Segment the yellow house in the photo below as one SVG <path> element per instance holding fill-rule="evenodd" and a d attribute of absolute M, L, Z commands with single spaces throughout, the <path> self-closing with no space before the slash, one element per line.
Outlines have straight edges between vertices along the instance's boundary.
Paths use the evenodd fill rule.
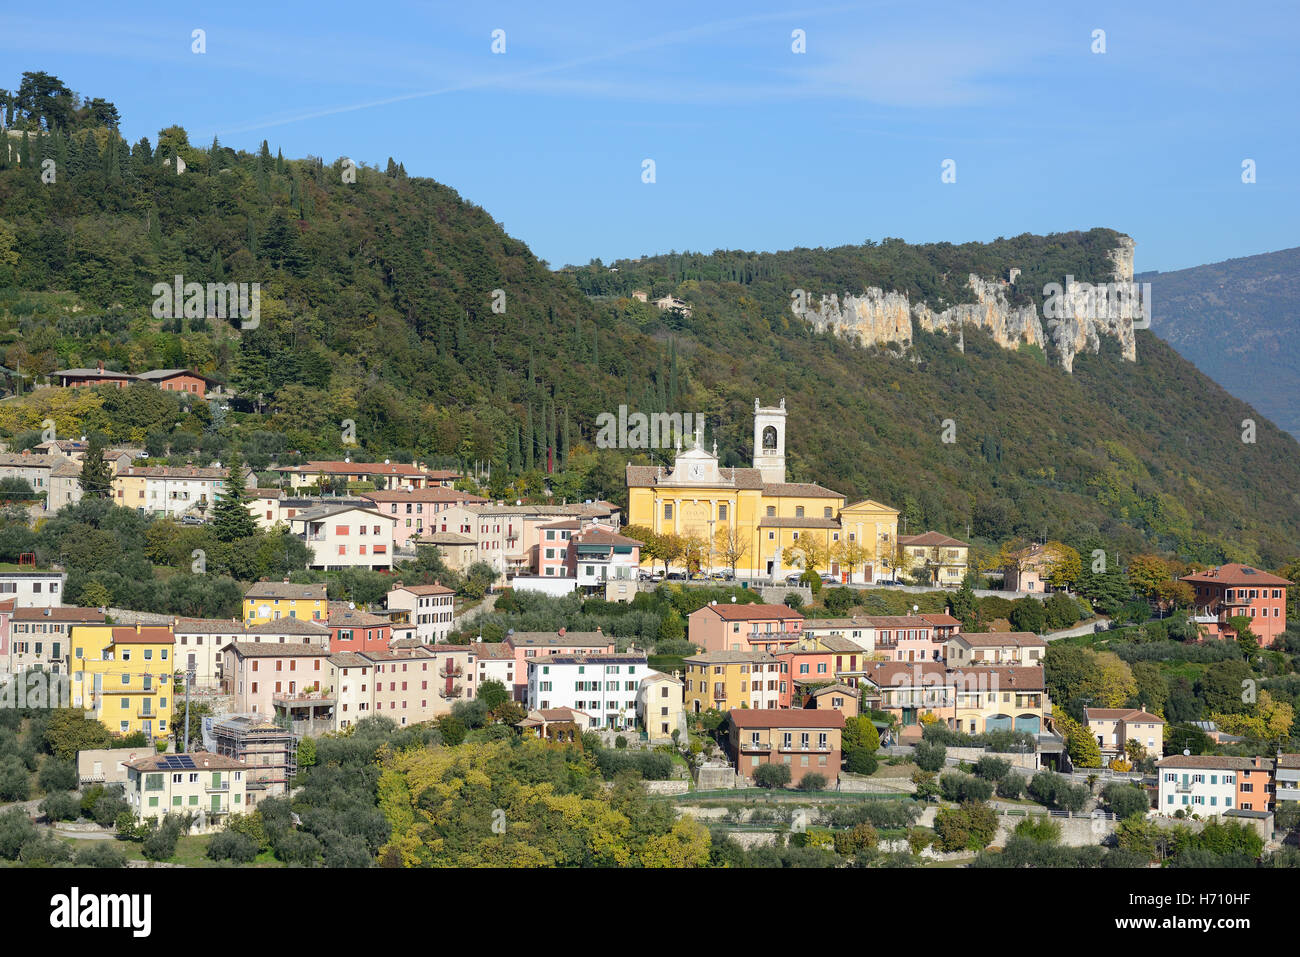
<path fill-rule="evenodd" d="M 901 572 L 911 574 L 923 574 L 929 584 L 960 586 L 968 569 L 968 544 L 937 532 L 930 531 L 920 535 L 900 536 L 899 543 L 903 557 Z"/>
<path fill-rule="evenodd" d="M 253 585 L 245 592 L 243 603 L 243 613 L 245 625 L 252 626 L 284 618 L 293 618 L 308 621 L 327 621 L 329 616 L 326 584 L 294 584 L 286 580 L 281 582 L 260 582 Z"/>
<path fill-rule="evenodd" d="M 1046 693 L 1042 667 L 1008 667 L 968 668 L 951 671 L 947 676 L 955 691 L 955 729 L 971 735 L 999 730 L 1025 731 L 1036 735 L 1043 733 L 1044 717 L 1050 713 L 1050 702 Z"/>
<path fill-rule="evenodd" d="M 703 542 L 702 566 L 708 570 L 727 570 L 734 564 L 739 577 L 779 577 L 803 569 L 800 547 L 811 539 L 821 557 L 818 570 L 844 580 L 871 581 L 881 576 L 882 556 L 893 556 L 899 512 L 870 499 L 846 507 L 844 495 L 813 483 L 787 483 L 785 461 L 785 406 L 761 408 L 756 398 L 754 417 L 754 468 L 720 467 L 715 444 L 712 454 L 703 447 L 702 430 L 697 430 L 693 447 L 676 453 L 672 468 L 627 465 L 626 478 L 629 491 L 628 524 L 649 528 L 658 533 L 696 538 Z M 642 564 L 653 564 L 648 556 Z"/>
<path fill-rule="evenodd" d="M 174 635 L 170 627 L 136 625 L 130 626 L 96 625 L 75 625 L 70 638 L 71 704 L 102 723 L 113 733 L 123 735 L 140 731 L 153 740 L 165 738 L 169 734 L 173 694 L 174 654 Z"/>
<path fill-rule="evenodd" d="M 788 666 L 779 658 L 765 651 L 715 651 L 684 658 L 686 668 L 684 699 L 687 713 L 697 714 L 712 709 L 723 711 L 738 708 L 770 709 L 790 705 Z"/>

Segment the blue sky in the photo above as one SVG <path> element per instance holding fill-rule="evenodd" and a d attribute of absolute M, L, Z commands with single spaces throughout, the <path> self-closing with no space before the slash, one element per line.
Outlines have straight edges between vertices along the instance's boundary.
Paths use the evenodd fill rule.
<path fill-rule="evenodd" d="M 1092 3 L 1058 11 L 1039 3 L 567 3 L 263 2 L 102 4 L 70 0 L 55 9 L 0 13 L 1 86 L 15 87 L 21 70 L 52 71 L 78 92 L 114 101 L 131 141 L 176 122 L 188 128 L 192 141 L 253 149 L 264 139 L 289 156 L 349 157 L 382 166 L 391 154 L 413 175 L 432 176 L 481 206 L 553 266 L 685 249 L 828 247 L 894 235 L 914 242 L 987 240 L 1003 235 L 1109 226 L 1137 239 L 1137 270 L 1178 268 L 1295 246 L 1300 209 L 1295 41 L 1300 14 L 1289 4 Z M 1244 159 L 1256 161 L 1257 183 L 1240 181 Z M 206 31 L 206 54 L 191 52 L 194 29 Z M 806 32 L 806 54 L 792 52 L 792 31 Z M 643 160 L 654 159 L 656 183 L 642 183 Z M 492 32 L 505 30 L 505 54 L 492 53 Z M 956 183 L 940 182 L 946 159 L 956 163 Z M 1105 31 L 1106 53 L 1091 52 L 1097 29 Z"/>

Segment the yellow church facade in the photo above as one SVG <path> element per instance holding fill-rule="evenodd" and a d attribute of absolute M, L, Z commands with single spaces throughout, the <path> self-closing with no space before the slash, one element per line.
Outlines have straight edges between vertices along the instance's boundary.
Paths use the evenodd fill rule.
<path fill-rule="evenodd" d="M 694 447 L 677 453 L 672 468 L 628 465 L 626 474 L 629 491 L 628 524 L 649 528 L 657 533 L 696 538 L 708 544 L 704 570 L 729 570 L 731 553 L 740 555 L 735 564 L 738 577 L 779 579 L 803 569 L 803 553 L 810 538 L 819 557 L 817 570 L 844 581 L 869 582 L 892 575 L 897 545 L 897 510 L 870 499 L 848 505 L 842 494 L 815 484 L 785 482 L 785 407 L 762 408 L 755 399 L 754 468 L 723 468 L 718 465 L 716 445 L 712 453 L 704 449 L 698 432 Z"/>

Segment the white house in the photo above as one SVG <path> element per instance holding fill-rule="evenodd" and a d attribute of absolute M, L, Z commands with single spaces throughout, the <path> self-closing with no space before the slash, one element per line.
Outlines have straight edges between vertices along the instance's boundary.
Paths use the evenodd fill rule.
<path fill-rule="evenodd" d="M 403 610 L 409 613 L 409 622 L 415 627 L 414 636 L 422 643 L 434 643 L 444 640 L 453 626 L 454 616 L 454 591 L 436 582 L 432 585 L 418 585 L 408 586 L 399 581 L 386 595 L 386 607 L 390 610 Z"/>
<path fill-rule="evenodd" d="M 1237 807 L 1238 778 L 1241 773 L 1252 768 L 1251 758 L 1208 755 L 1173 755 L 1161 759 L 1156 765 L 1159 786 L 1158 813 L 1170 816 L 1179 810 L 1204 816 L 1217 815 Z"/>
<path fill-rule="evenodd" d="M 494 680 L 503 684 L 507 692 L 513 696 L 517 663 L 515 649 L 504 643 L 474 641 L 472 645 L 476 659 L 479 687 L 484 681 Z"/>
<path fill-rule="evenodd" d="M 321 506 L 298 513 L 288 520 L 291 530 L 310 547 L 313 553 L 310 567 L 314 569 L 337 570 L 347 568 L 386 570 L 392 568 L 394 518 L 374 509 L 345 504 Z"/>
<path fill-rule="evenodd" d="M 645 655 L 608 653 L 581 655 L 552 655 L 527 660 L 527 708 L 534 709 L 572 708 L 591 714 L 594 728 L 623 730 L 636 727 L 638 695 L 642 679 L 649 675 Z"/>
<path fill-rule="evenodd" d="M 16 607 L 56 607 L 61 605 L 66 574 L 62 572 L 44 571 L 8 572 L 0 573 L 0 601 L 11 598 L 15 600 Z"/>

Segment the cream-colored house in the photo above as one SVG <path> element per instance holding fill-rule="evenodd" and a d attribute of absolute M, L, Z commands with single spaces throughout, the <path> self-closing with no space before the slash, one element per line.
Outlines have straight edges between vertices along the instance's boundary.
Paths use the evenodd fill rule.
<path fill-rule="evenodd" d="M 126 799 L 133 813 L 140 819 L 160 819 L 169 813 L 191 812 L 196 818 L 195 828 L 207 832 L 225 825 L 231 813 L 243 813 L 246 807 L 246 766 L 235 759 L 207 752 L 187 754 L 156 754 L 127 763 Z"/>
<path fill-rule="evenodd" d="M 958 634 L 949 637 L 945 645 L 945 659 L 950 667 L 1014 665 L 1040 666 L 1046 653 L 1047 641 L 1031 632 L 986 632 Z"/>
<path fill-rule="evenodd" d="M 1112 709 L 1084 708 L 1084 717 L 1089 730 L 1096 738 L 1104 760 L 1124 758 L 1130 741 L 1135 742 L 1143 748 L 1147 756 L 1158 757 L 1163 754 L 1163 737 L 1164 719 L 1140 709 Z"/>
<path fill-rule="evenodd" d="M 679 677 L 660 672 L 653 671 L 641 680 L 637 701 L 638 716 L 651 744 L 672 741 L 673 730 L 680 731 L 679 739 L 687 735 L 686 716 L 684 702 L 684 683 Z"/>
<path fill-rule="evenodd" d="M 902 572 L 910 575 L 923 574 L 931 585 L 959 587 L 967 572 L 969 544 L 937 532 L 929 531 L 923 534 L 899 536 L 898 541 L 903 557 Z"/>

